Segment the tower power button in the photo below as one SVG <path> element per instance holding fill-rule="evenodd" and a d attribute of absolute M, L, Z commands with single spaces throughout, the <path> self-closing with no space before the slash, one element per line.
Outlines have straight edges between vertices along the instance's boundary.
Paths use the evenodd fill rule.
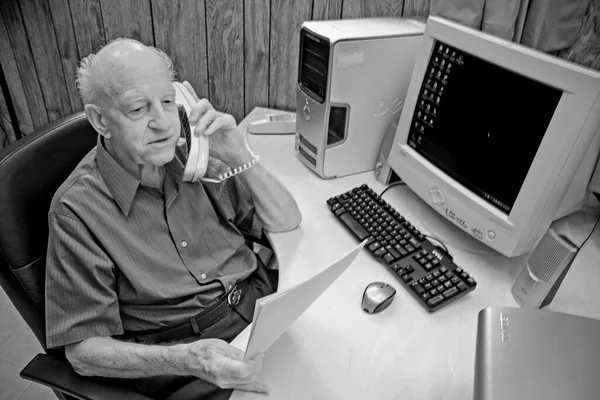
<path fill-rule="evenodd" d="M 309 121 L 311 117 L 310 113 L 310 109 L 308 105 L 304 105 L 303 109 L 303 113 L 305 120 Z"/>

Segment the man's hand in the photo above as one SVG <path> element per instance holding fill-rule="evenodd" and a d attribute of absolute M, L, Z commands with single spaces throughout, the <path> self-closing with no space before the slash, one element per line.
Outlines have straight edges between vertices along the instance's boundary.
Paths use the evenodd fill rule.
<path fill-rule="evenodd" d="M 233 116 L 215 110 L 211 103 L 206 99 L 199 99 L 192 86 L 187 81 L 183 81 L 183 85 L 196 100 L 196 104 L 192 106 L 192 110 L 189 117 L 190 125 L 196 125 L 194 134 L 207 136 L 209 139 L 209 148 L 210 154 L 226 163 L 231 169 L 243 165 L 252 160 L 252 155 L 244 132 L 239 129 Z"/>
<path fill-rule="evenodd" d="M 188 354 L 185 360 L 186 368 L 191 374 L 216 385 L 221 388 L 226 389 L 230 388 L 240 390 L 264 393 L 268 393 L 269 389 L 267 385 L 255 381 L 258 374 L 262 366 L 263 354 L 258 355 L 249 361 L 243 361 L 243 352 L 224 341 L 219 339 L 204 339 L 184 345 Z"/>

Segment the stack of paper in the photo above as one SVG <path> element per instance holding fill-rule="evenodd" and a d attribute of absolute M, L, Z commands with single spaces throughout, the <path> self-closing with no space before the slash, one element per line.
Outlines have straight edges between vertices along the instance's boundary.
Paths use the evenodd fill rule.
<path fill-rule="evenodd" d="M 275 293 L 257 300 L 253 319 L 244 359 L 249 359 L 260 353 L 265 352 L 287 329 L 353 262 L 366 243 L 365 240 L 345 256 L 306 281 L 296 285 L 280 293 Z"/>

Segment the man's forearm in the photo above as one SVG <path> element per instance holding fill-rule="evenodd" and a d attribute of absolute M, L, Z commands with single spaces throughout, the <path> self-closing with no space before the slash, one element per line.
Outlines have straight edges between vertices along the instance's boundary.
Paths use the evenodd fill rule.
<path fill-rule="evenodd" d="M 86 376 L 99 376 L 115 378 L 138 378 L 165 375 L 175 375 L 196 376 L 221 388 L 232 388 L 260 392 L 267 392 L 269 387 L 255 381 L 262 364 L 263 353 L 250 360 L 243 361 L 244 352 L 222 340 L 209 338 L 197 340 L 190 343 L 168 346 L 140 344 L 120 341 L 107 337 L 94 337 L 66 347 L 67 358 L 77 373 Z"/>
<path fill-rule="evenodd" d="M 302 217 L 301 213 L 293 197 L 283 185 L 273 176 L 269 173 L 258 163 L 256 166 L 238 175 L 243 181 L 251 192 L 257 213 L 267 231 L 287 231 L 295 228 L 301 223 Z"/>
<path fill-rule="evenodd" d="M 146 345 L 121 341 L 107 337 L 95 337 L 67 347 L 66 356 L 76 372 L 85 376 L 98 376 L 120 378 L 134 378 L 163 375 L 189 375 L 184 366 L 185 351 L 182 345 L 165 346 L 155 345 Z"/>

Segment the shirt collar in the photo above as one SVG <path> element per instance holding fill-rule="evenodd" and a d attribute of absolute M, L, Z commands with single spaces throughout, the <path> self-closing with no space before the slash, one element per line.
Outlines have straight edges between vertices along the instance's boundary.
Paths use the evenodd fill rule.
<path fill-rule="evenodd" d="M 96 158 L 100 172 L 109 190 L 124 214 L 128 216 L 133 201 L 140 183 L 139 179 L 133 176 L 120 165 L 106 150 L 102 136 L 98 135 Z M 177 191 L 183 176 L 184 167 L 182 161 L 182 157 L 185 157 L 184 151 L 178 145 L 174 159 L 165 165 L 165 171 L 169 174 L 173 176 L 175 183 L 175 191 Z"/>
<path fill-rule="evenodd" d="M 97 149 L 96 158 L 100 172 L 109 190 L 124 214 L 128 216 L 131 206 L 139 185 L 140 181 L 123 168 L 106 150 L 102 136 L 98 135 Z"/>

